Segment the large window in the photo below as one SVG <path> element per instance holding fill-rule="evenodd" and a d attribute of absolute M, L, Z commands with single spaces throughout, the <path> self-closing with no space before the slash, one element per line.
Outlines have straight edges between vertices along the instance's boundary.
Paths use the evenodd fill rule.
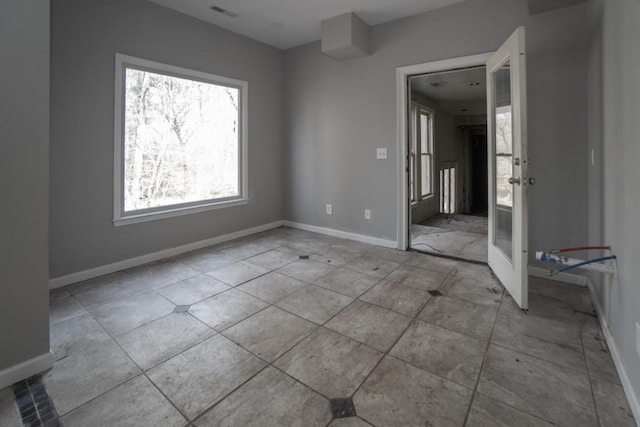
<path fill-rule="evenodd" d="M 247 86 L 245 82 L 117 54 L 116 59 L 115 126 L 115 177 L 114 222 L 119 225 L 233 205 L 246 202 L 246 108 Z"/>
<path fill-rule="evenodd" d="M 412 103 L 410 111 L 410 166 L 409 164 L 411 201 L 415 203 L 421 200 L 431 197 L 433 194 L 433 112 L 430 110 L 416 103 Z"/>

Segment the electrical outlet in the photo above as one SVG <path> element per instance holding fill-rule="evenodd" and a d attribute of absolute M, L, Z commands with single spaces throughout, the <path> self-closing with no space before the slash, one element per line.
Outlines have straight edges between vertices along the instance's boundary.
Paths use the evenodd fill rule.
<path fill-rule="evenodd" d="M 636 351 L 638 355 L 639 357 L 640 355 L 640 323 L 636 322 Z"/>
<path fill-rule="evenodd" d="M 326 207 L 326 212 L 328 215 L 332 215 L 332 206 L 331 204 L 327 204 Z"/>
<path fill-rule="evenodd" d="M 369 209 L 365 209 L 364 214 L 364 218 L 368 220 L 372 219 L 371 218 L 371 210 Z"/>
<path fill-rule="evenodd" d="M 377 148 L 376 155 L 378 160 L 379 159 L 387 159 L 387 148 Z"/>

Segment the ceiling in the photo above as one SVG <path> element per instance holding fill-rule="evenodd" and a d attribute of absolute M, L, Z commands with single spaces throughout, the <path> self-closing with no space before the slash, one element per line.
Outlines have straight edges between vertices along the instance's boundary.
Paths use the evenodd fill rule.
<path fill-rule="evenodd" d="M 437 102 L 439 109 L 453 115 L 463 115 L 486 114 L 486 70 L 483 66 L 474 68 L 427 74 L 411 77 L 411 90 Z"/>
<path fill-rule="evenodd" d="M 371 26 L 449 6 L 467 0 L 149 0 L 155 3 L 178 11 L 226 29 L 281 49 L 302 45 L 320 39 L 321 35 L 320 31 L 321 21 L 348 12 L 353 12 Z M 215 5 L 227 12 L 216 12 L 210 8 Z"/>

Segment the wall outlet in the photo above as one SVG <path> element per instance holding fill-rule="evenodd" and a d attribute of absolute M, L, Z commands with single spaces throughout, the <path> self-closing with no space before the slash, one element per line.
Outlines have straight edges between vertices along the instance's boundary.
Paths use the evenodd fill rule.
<path fill-rule="evenodd" d="M 326 212 L 328 215 L 332 215 L 332 206 L 331 204 L 327 204 L 326 207 Z"/>
<path fill-rule="evenodd" d="M 364 214 L 364 218 L 368 220 L 372 219 L 371 218 L 371 210 L 369 209 L 365 209 Z"/>
<path fill-rule="evenodd" d="M 387 148 L 377 148 L 376 153 L 377 159 L 387 159 Z"/>
<path fill-rule="evenodd" d="M 639 357 L 640 355 L 640 323 L 636 322 L 636 351 L 638 355 Z"/>

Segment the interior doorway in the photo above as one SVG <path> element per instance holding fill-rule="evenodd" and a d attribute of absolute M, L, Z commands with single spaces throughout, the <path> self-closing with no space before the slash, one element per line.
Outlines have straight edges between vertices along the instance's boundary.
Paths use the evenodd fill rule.
<path fill-rule="evenodd" d="M 488 205 L 486 68 L 481 65 L 413 75 L 408 78 L 409 113 L 407 121 L 410 201 L 408 208 L 410 229 L 409 248 L 419 251 L 479 262 L 487 263 Z"/>

